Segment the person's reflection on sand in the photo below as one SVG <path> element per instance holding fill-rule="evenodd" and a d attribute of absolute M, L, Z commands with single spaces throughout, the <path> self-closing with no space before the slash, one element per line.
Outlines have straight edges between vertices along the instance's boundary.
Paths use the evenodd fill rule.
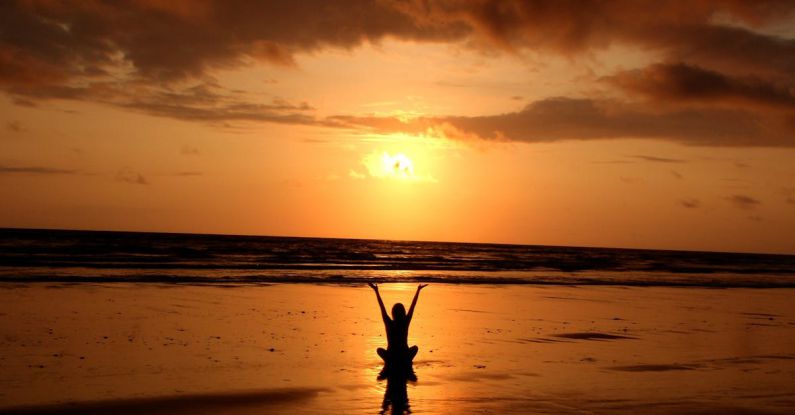
<path fill-rule="evenodd" d="M 407 382 L 416 382 L 417 378 L 411 366 L 405 370 L 397 372 L 391 371 L 385 367 L 378 376 L 378 380 L 382 380 L 386 379 L 387 382 L 382 405 L 381 415 L 388 414 L 410 414 L 411 412 L 407 391 Z"/>
<path fill-rule="evenodd" d="M 419 284 L 407 314 L 402 303 L 395 304 L 392 309 L 392 318 L 388 315 L 379 292 L 378 286 L 373 283 L 367 284 L 374 290 L 386 331 L 388 344 L 386 349 L 378 348 L 376 353 L 384 360 L 384 366 L 379 375 L 378 380 L 386 379 L 387 383 L 382 406 L 381 414 L 411 414 L 407 392 L 407 385 L 409 381 L 416 382 L 417 378 L 414 372 L 412 362 L 419 349 L 417 345 L 408 347 L 408 331 L 421 290 L 428 284 Z"/>

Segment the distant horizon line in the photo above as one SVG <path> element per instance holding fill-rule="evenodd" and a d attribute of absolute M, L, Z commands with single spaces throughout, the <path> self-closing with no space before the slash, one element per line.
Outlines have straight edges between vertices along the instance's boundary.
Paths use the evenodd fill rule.
<path fill-rule="evenodd" d="M 650 251 L 681 252 L 727 254 L 752 255 L 787 256 L 795 256 L 795 253 L 771 252 L 728 251 L 708 250 L 680 249 L 601 246 L 569 245 L 520 243 L 494 242 L 453 241 L 375 238 L 336 237 L 320 236 L 274 235 L 225 233 L 211 233 L 164 231 L 121 230 L 99 229 L 50 228 L 49 228 L 0 226 L 0 231 L 13 230 L 80 232 L 126 233 L 147 234 L 187 235 L 208 236 L 253 237 L 280 238 L 311 239 L 328 239 L 374 241 L 410 242 L 452 244 L 488 245 L 540 247 L 573 248 Z"/>

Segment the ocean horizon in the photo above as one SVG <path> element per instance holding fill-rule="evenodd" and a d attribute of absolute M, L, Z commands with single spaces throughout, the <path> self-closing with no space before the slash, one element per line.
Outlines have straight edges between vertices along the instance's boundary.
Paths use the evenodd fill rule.
<path fill-rule="evenodd" d="M 318 283 L 357 284 L 368 282 L 426 282 L 466 284 L 614 285 L 649 286 L 756 287 L 764 288 L 795 287 L 795 255 L 533 245 L 485 243 L 406 241 L 365 239 L 106 231 L 0 228 L 0 282 L 131 282 L 219 284 L 224 283 Z"/>

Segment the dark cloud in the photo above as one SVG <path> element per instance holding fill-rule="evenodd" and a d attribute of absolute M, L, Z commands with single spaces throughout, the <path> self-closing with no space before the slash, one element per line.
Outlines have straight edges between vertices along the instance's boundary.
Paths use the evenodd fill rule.
<path fill-rule="evenodd" d="M 8 130 L 16 133 L 21 132 L 23 131 L 23 127 L 20 121 L 14 120 L 16 121 L 11 121 L 7 122 L 6 126 Z"/>
<path fill-rule="evenodd" d="M 177 103 L 159 101 L 155 99 L 148 99 L 144 100 L 136 100 L 123 103 L 122 106 L 152 115 L 190 121 L 212 122 L 235 121 L 253 121 L 296 124 L 316 124 L 315 116 L 299 113 L 306 110 L 300 107 L 295 107 L 294 111 L 278 105 L 262 104 L 242 102 L 208 106 L 202 105 L 187 105 L 183 102 Z"/>
<path fill-rule="evenodd" d="M 315 123 L 314 117 L 308 114 L 315 110 L 305 102 L 294 104 L 279 98 L 272 99 L 269 103 L 260 103 L 256 97 L 249 97 L 242 93 L 236 93 L 210 83 L 202 83 L 188 88 L 174 89 L 159 88 L 155 90 L 148 90 L 143 93 L 133 90 L 132 94 L 123 93 L 110 97 L 107 101 L 119 106 L 141 111 L 153 115 L 192 121 L 217 122 L 228 121 L 257 121 L 302 124 Z"/>
<path fill-rule="evenodd" d="M 761 201 L 750 196 L 738 194 L 726 197 L 729 202 L 739 209 L 746 210 L 752 210 L 756 208 L 761 205 Z"/>
<path fill-rule="evenodd" d="M 718 72 L 684 64 L 657 64 L 641 69 L 621 72 L 606 78 L 609 82 L 629 92 L 638 94 L 662 101 L 688 101 L 732 104 L 736 102 L 790 110 L 795 109 L 795 91 L 791 81 L 778 84 L 756 77 L 731 77 Z"/>
<path fill-rule="evenodd" d="M 461 24 L 443 25 L 419 25 L 405 12 L 386 2 L 359 0 L 338 3 L 316 0 L 296 2 L 266 1 L 259 2 L 210 0 L 157 2 L 145 0 L 111 3 L 72 1 L 19 1 L 0 2 L 0 86 L 20 105 L 35 106 L 37 101 L 52 99 L 84 100 L 109 104 L 140 111 L 153 115 L 192 121 L 255 121 L 304 124 L 316 122 L 313 117 L 304 113 L 312 109 L 305 103 L 291 104 L 281 100 L 265 102 L 259 97 L 244 98 L 204 85 L 212 69 L 237 67 L 258 60 L 283 65 L 294 65 L 293 55 L 330 47 L 348 49 L 366 42 L 376 43 L 388 36 L 421 41 L 445 41 L 461 37 L 469 30 Z M 193 89 L 180 87 L 187 81 L 201 84 Z"/>
<path fill-rule="evenodd" d="M 125 83 L 100 82 L 85 86 L 51 86 L 28 89 L 12 88 L 12 92 L 34 99 L 67 99 L 99 102 L 152 115 L 190 121 L 217 123 L 228 121 L 252 121 L 303 124 L 317 123 L 311 112 L 315 110 L 305 102 L 294 104 L 279 98 L 275 98 L 266 103 L 261 102 L 262 98 L 226 89 L 213 82 L 202 81 L 188 86 L 173 86 L 165 84 Z"/>
<path fill-rule="evenodd" d="M 396 117 L 362 117 L 342 116 L 332 117 L 328 120 L 339 125 L 354 128 L 369 128 L 375 131 L 385 133 L 395 132 L 420 133 L 433 129 L 443 130 L 448 136 L 466 137 L 471 136 L 483 139 L 529 142 L 547 142 L 572 139 L 584 140 L 622 138 L 651 138 L 666 139 L 693 145 L 762 146 L 795 146 L 795 138 L 786 132 L 775 129 L 753 114 L 740 111 L 717 109 L 690 109 L 663 111 L 656 111 L 645 107 L 606 100 L 576 99 L 558 97 L 533 102 L 518 112 L 487 116 L 463 117 L 424 117 L 404 122 Z"/>
<path fill-rule="evenodd" d="M 795 105 L 795 40 L 756 30 L 768 24 L 792 21 L 795 3 L 778 1 L 741 2 L 733 1 L 654 2 L 632 1 L 481 1 L 463 2 L 442 0 L 428 3 L 425 13 L 440 21 L 466 21 L 486 42 L 509 51 L 529 50 L 555 53 L 576 57 L 613 46 L 625 46 L 656 52 L 661 62 L 643 69 L 619 73 L 605 78 L 625 93 L 630 102 L 640 102 L 639 97 L 646 98 L 635 115 L 627 117 L 626 121 L 635 122 L 645 118 L 652 122 L 648 128 L 616 128 L 605 118 L 596 123 L 596 131 L 614 130 L 616 137 L 626 137 L 636 132 L 639 138 L 668 138 L 683 142 L 713 145 L 795 145 Z M 732 111 L 743 121 L 722 125 L 720 119 Z M 566 136 L 590 139 L 599 132 L 570 132 Z M 787 114 L 772 115 L 763 112 L 772 107 Z M 588 123 L 573 123 L 571 128 L 589 128 Z M 722 131 L 713 133 L 706 131 L 709 124 Z M 607 118 L 622 119 L 621 113 Z M 684 133 L 686 128 L 693 128 L 693 133 Z M 556 119 L 562 114 L 553 114 L 551 118 Z M 719 108 L 729 112 L 720 115 Z M 558 107 L 549 110 L 570 110 Z M 691 104 L 702 104 L 694 109 Z M 562 130 L 558 124 L 555 133 Z"/>
<path fill-rule="evenodd" d="M 634 161 L 622 160 L 603 160 L 601 161 L 593 161 L 590 163 L 597 164 L 606 164 L 610 165 L 627 164 L 632 164 L 636 163 Z"/>
<path fill-rule="evenodd" d="M 385 131 L 424 131 L 428 128 L 449 128 L 479 138 L 533 142 L 569 139 L 652 138 L 702 145 L 795 146 L 795 40 L 759 30 L 793 17 L 795 2 L 767 0 L 749 2 L 729 0 L 647 1 L 435 0 L 258 1 L 232 0 L 86 2 L 82 1 L 8 0 L 0 4 L 0 86 L 17 104 L 32 106 L 44 99 L 66 99 L 99 102 L 163 117 L 204 122 L 252 121 L 370 128 Z M 469 117 L 454 116 L 415 120 L 410 123 L 374 117 L 336 117 L 318 120 L 309 105 L 237 94 L 211 82 L 214 69 L 235 68 L 258 60 L 284 66 L 296 66 L 295 55 L 329 48 L 350 49 L 365 43 L 377 43 L 388 38 L 422 42 L 453 42 L 490 53 L 531 51 L 577 57 L 618 45 L 653 52 L 661 62 L 639 70 L 618 73 L 605 78 L 626 95 L 627 102 L 582 98 L 550 98 L 540 100 L 515 113 Z M 767 114 L 760 109 L 776 108 L 776 114 Z"/>
<path fill-rule="evenodd" d="M 53 84 L 76 78 L 102 77 L 123 65 L 129 65 L 143 78 L 166 81 L 202 75 L 208 69 L 239 66 L 249 60 L 263 60 L 282 65 L 294 65 L 293 54 L 331 47 L 348 49 L 366 42 L 378 42 L 388 36 L 423 41 L 444 41 L 462 37 L 471 30 L 460 23 L 437 25 L 419 24 L 406 12 L 388 1 L 353 0 L 342 2 L 311 0 L 297 2 L 228 0 L 127 1 L 104 3 L 76 1 L 59 2 L 43 1 L 7 1 L 0 3 L 0 27 L 4 28 L 0 51 L 0 78 L 9 83 L 28 85 Z"/>
<path fill-rule="evenodd" d="M 73 169 L 68 169 L 34 166 L 19 166 L 15 167 L 9 166 L 4 166 L 0 165 L 0 174 L 22 174 L 45 175 L 63 175 L 78 174 L 79 172 Z"/>
<path fill-rule="evenodd" d="M 142 185 L 150 185 L 149 181 L 141 174 L 126 168 L 117 172 L 115 179 L 118 181 L 131 184 Z"/>
<path fill-rule="evenodd" d="M 17 85 L 63 84 L 67 79 L 104 77 L 121 66 L 131 67 L 137 75 L 147 79 L 165 81 L 198 76 L 211 69 L 238 66 L 255 59 L 282 65 L 295 65 L 294 55 L 331 47 L 349 49 L 367 42 L 376 43 L 388 37 L 425 42 L 463 42 L 511 51 L 525 49 L 571 55 L 619 43 L 655 49 L 670 57 L 686 58 L 717 65 L 747 67 L 789 74 L 795 69 L 795 42 L 748 29 L 786 18 L 795 8 L 795 4 L 775 0 L 747 2 L 706 0 L 683 3 L 676 1 L 601 1 L 483 0 L 391 1 L 347 0 L 343 1 L 307 0 L 297 2 L 228 0 L 179 0 L 164 2 L 146 0 L 110 2 L 11 0 L 0 3 L 0 27 L 4 28 L 0 42 L 0 80 Z M 731 19 L 744 26 L 720 24 Z"/>
<path fill-rule="evenodd" d="M 635 155 L 631 157 L 639 159 L 650 162 L 665 163 L 685 163 L 687 160 L 661 157 L 656 156 L 642 155 Z"/>
<path fill-rule="evenodd" d="M 685 208 L 690 209 L 695 209 L 700 207 L 701 203 L 699 199 L 693 198 L 685 198 L 678 201 L 679 205 Z"/>
<path fill-rule="evenodd" d="M 186 145 L 184 145 L 181 149 L 181 154 L 184 155 L 199 155 L 201 151 L 197 148 L 192 146 Z"/>
<path fill-rule="evenodd" d="M 781 189 L 781 192 L 785 198 L 784 201 L 788 204 L 790 204 L 795 205 L 795 188 L 788 188 L 786 187 Z"/>
<path fill-rule="evenodd" d="M 571 56 L 616 45 L 628 45 L 657 51 L 668 60 L 690 60 L 694 63 L 739 71 L 752 71 L 773 72 L 790 76 L 795 68 L 795 41 L 755 31 L 750 29 L 792 17 L 795 3 L 777 0 L 746 2 L 727 0 L 698 0 L 685 3 L 677 1 L 646 1 L 626 0 L 604 1 L 554 1 L 535 0 L 473 1 L 439 0 L 431 2 L 414 2 L 418 7 L 405 8 L 418 20 L 439 25 L 461 22 L 472 28 L 477 40 L 490 46 L 497 45 L 508 51 L 526 49 L 558 53 Z M 722 23 L 731 21 L 735 24 Z"/>

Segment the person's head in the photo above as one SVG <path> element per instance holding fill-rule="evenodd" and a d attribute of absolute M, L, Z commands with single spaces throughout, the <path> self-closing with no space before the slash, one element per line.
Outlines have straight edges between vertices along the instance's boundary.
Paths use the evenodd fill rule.
<path fill-rule="evenodd" d="M 392 311 L 392 316 L 393 320 L 400 321 L 405 319 L 406 315 L 405 307 L 404 307 L 402 303 L 397 303 L 393 306 Z"/>

